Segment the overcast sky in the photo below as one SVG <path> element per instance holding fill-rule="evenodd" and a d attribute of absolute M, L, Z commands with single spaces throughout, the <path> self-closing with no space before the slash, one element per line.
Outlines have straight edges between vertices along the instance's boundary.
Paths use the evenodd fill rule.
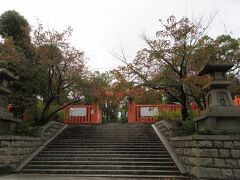
<path fill-rule="evenodd" d="M 240 0 L 1 0 L 0 9 L 0 14 L 7 10 L 15 10 L 25 17 L 31 25 L 36 25 L 39 18 L 44 26 L 51 29 L 63 30 L 69 26 L 73 27 L 73 34 L 71 38 L 71 44 L 79 49 L 85 51 L 86 55 L 89 59 L 88 64 L 91 70 L 97 70 L 104 71 L 118 66 L 121 62 L 113 57 L 110 52 L 113 51 L 118 51 L 123 48 L 129 59 L 133 58 L 136 51 L 144 47 L 144 43 L 140 36 L 144 33 L 153 38 L 160 26 L 159 19 L 165 19 L 171 15 L 175 15 L 178 19 L 184 16 L 197 20 L 199 17 L 204 16 L 206 21 L 212 15 L 217 14 L 217 15 L 208 34 L 214 37 L 220 34 L 230 34 L 236 38 L 240 37 Z"/>

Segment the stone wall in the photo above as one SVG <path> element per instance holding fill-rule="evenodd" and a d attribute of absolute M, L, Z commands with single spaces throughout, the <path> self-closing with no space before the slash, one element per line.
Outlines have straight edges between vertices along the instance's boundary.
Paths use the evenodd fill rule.
<path fill-rule="evenodd" d="M 37 149 L 46 141 L 59 131 L 59 130 L 63 128 L 64 124 L 57 122 L 49 122 L 49 123 L 42 127 L 36 132 L 38 136 L 38 137 L 19 136 L 7 135 L 1 135 L 0 138 L 0 172 L 5 173 L 3 172 L 7 172 L 15 170 L 17 166 L 33 152 Z"/>
<path fill-rule="evenodd" d="M 174 149 L 180 160 L 184 165 L 188 173 L 198 178 L 215 179 L 240 179 L 240 136 L 236 135 L 237 136 L 219 135 L 194 135 L 190 136 L 180 137 L 175 137 L 171 138 L 170 144 Z"/>
<path fill-rule="evenodd" d="M 181 161 L 185 168 L 187 173 L 193 176 L 197 179 L 207 179 L 211 180 L 224 179 L 240 179 L 240 135 L 198 135 L 171 137 L 171 128 L 170 128 L 160 121 L 154 125 L 158 128 L 158 129 L 169 141 L 170 145 L 177 155 L 179 160 Z"/>

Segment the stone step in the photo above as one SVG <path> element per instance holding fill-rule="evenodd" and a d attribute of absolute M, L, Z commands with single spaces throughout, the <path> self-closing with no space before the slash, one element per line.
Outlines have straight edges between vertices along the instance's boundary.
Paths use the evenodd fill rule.
<path fill-rule="evenodd" d="M 105 161 L 103 160 L 108 161 L 144 161 L 161 162 L 168 162 L 173 160 L 169 157 L 162 157 L 158 158 L 152 157 L 154 158 L 148 157 L 66 157 L 68 156 L 60 157 L 39 157 L 37 156 L 33 158 L 33 160 L 42 161 L 57 160 L 61 160 L 61 161 L 65 160 L 70 161 Z"/>
<path fill-rule="evenodd" d="M 123 145 L 125 144 L 120 145 L 112 144 L 104 145 L 94 144 L 88 145 L 76 144 L 60 145 L 53 143 L 55 144 L 51 144 L 46 147 L 51 148 L 127 148 L 125 147 L 130 148 L 147 148 L 145 149 L 154 148 L 164 148 L 164 145 L 160 144 L 150 145 Z"/>
<path fill-rule="evenodd" d="M 104 131 L 98 132 L 90 131 L 82 132 L 84 131 L 78 132 L 74 132 L 68 133 L 62 132 L 64 133 L 60 134 L 60 137 L 67 136 L 79 136 L 79 135 L 87 137 L 94 136 L 118 136 L 116 135 L 123 136 L 131 136 L 129 137 L 137 136 L 135 137 L 139 136 L 144 137 L 142 136 L 154 137 L 158 137 L 153 133 L 155 132 L 146 132 L 148 131 L 142 132 L 134 132 L 132 133 L 123 131 L 119 132 L 111 131 L 107 130 L 109 131 L 103 132 Z"/>
<path fill-rule="evenodd" d="M 73 138 L 67 139 L 55 140 L 58 142 L 91 142 L 95 143 L 100 142 L 106 143 L 107 142 L 130 142 L 135 143 L 139 142 L 137 143 L 152 142 L 159 142 L 159 140 L 152 140 L 148 138 L 143 139 L 129 138 L 86 138 L 80 137 L 75 139 Z"/>
<path fill-rule="evenodd" d="M 107 169 L 112 170 L 116 169 L 117 170 L 177 170 L 177 167 L 175 166 L 165 166 L 153 165 L 155 166 L 143 165 L 108 165 L 102 164 L 104 165 L 28 165 L 27 164 L 26 169 L 35 169 L 37 168 L 41 170 L 44 169 L 77 169 L 75 170 L 82 169 L 80 170 L 87 169 L 94 169 L 92 170 L 99 169 L 105 170 Z"/>
<path fill-rule="evenodd" d="M 137 132 L 133 130 L 132 132 L 132 130 L 128 132 L 124 131 L 126 130 L 116 131 L 112 130 L 98 131 L 83 131 L 79 130 L 79 131 L 64 132 L 60 135 L 62 136 L 77 135 L 82 135 L 87 136 L 92 135 L 90 136 L 103 135 L 107 135 L 111 136 L 109 135 L 118 136 L 116 135 L 125 136 L 127 135 L 132 136 L 144 136 L 144 135 L 148 136 L 152 135 L 154 137 L 156 136 L 154 131 L 141 131 Z"/>
<path fill-rule="evenodd" d="M 141 147 L 134 147 L 130 148 L 126 147 L 108 147 L 110 148 L 102 147 L 93 148 L 87 147 L 76 148 L 60 147 L 46 147 L 45 150 L 56 151 L 66 151 L 64 150 L 71 151 L 101 151 L 99 150 L 104 151 L 145 151 L 149 150 L 153 151 L 151 150 L 160 151 L 165 150 L 165 148 L 163 147 L 145 147 L 147 148 Z"/>
<path fill-rule="evenodd" d="M 105 124 L 101 125 L 83 125 L 71 126 L 67 128 L 24 167 L 22 173 L 55 174 L 65 174 L 77 176 L 112 177 L 158 177 L 171 177 L 175 180 L 185 178 L 180 172 L 164 146 L 155 133 L 150 124 Z"/>
<path fill-rule="evenodd" d="M 142 142 L 138 143 L 140 142 L 133 143 L 135 142 L 131 143 L 125 142 L 126 143 L 122 142 L 118 142 L 120 143 L 113 142 L 99 143 L 98 142 L 94 143 L 88 142 L 90 143 L 79 143 L 63 142 L 53 142 L 50 144 L 63 145 L 73 145 L 71 144 L 76 145 L 74 144 L 83 145 L 122 145 L 126 146 L 131 145 L 145 145 L 143 146 L 148 145 L 157 145 L 161 144 L 162 146 L 162 143 L 160 142 L 155 142 L 141 143 Z"/>
<path fill-rule="evenodd" d="M 148 128 L 150 127 L 143 129 L 127 127 L 129 128 L 120 128 L 119 127 L 115 128 L 109 128 L 103 127 L 97 128 L 91 127 L 93 128 L 86 128 L 82 127 L 82 128 L 75 129 L 71 128 L 68 128 L 63 131 L 64 134 L 82 133 L 88 134 L 86 133 L 90 132 L 93 132 L 97 134 L 103 133 L 104 134 L 113 133 L 111 132 L 116 132 L 120 134 L 125 134 L 123 133 L 132 134 L 140 134 L 146 132 L 155 134 L 153 133 L 155 132 L 151 130 L 153 129 Z M 126 131 L 126 129 L 128 130 L 131 129 L 131 131 Z"/>
<path fill-rule="evenodd" d="M 65 142 L 72 143 L 113 143 L 111 142 L 118 143 L 148 143 L 146 142 L 158 143 L 161 141 L 157 140 L 153 140 L 155 141 L 151 140 L 152 141 L 148 140 L 126 140 L 128 141 L 124 140 L 113 140 L 103 139 L 99 140 L 91 139 L 71 139 L 67 140 L 61 139 L 57 139 L 51 142 L 54 143 L 67 143 Z"/>
<path fill-rule="evenodd" d="M 67 161 L 53 160 L 45 161 L 33 160 L 28 164 L 31 165 L 127 165 L 144 166 L 174 166 L 175 168 L 175 163 L 174 165 L 173 161 L 169 162 L 159 161 L 161 162 L 147 161 L 75 161 L 77 160 L 71 161 Z"/>
<path fill-rule="evenodd" d="M 54 174 L 54 177 L 63 177 L 61 176 L 71 177 L 69 176 L 75 177 L 81 179 L 89 178 L 92 179 L 104 179 L 102 178 L 110 179 L 108 178 L 115 179 L 131 179 L 148 180 L 158 179 L 159 180 L 192 180 L 192 178 L 186 176 L 180 175 L 141 175 L 133 174 L 135 175 L 127 174 L 129 175 L 121 174 L 101 174 L 65 174 L 57 175 L 59 174 Z M 42 175 L 44 176 L 48 173 L 46 173 Z M 28 173 L 30 172 L 26 172 L 24 173 Z M 36 174 L 35 172 L 34 174 Z"/>
<path fill-rule="evenodd" d="M 147 151 L 149 150 L 141 151 L 79 151 L 81 152 L 77 151 L 67 151 L 69 150 L 63 151 L 51 151 L 44 149 L 44 150 L 39 153 L 42 154 L 63 154 L 61 155 L 70 154 L 97 154 L 95 153 L 100 154 L 107 154 L 105 153 L 110 154 L 139 154 L 137 155 L 146 154 L 155 154 L 168 153 L 166 149 L 159 151 Z"/>
<path fill-rule="evenodd" d="M 121 129 L 116 128 L 112 129 L 105 129 L 101 128 L 97 129 L 80 129 L 76 130 L 67 128 L 63 132 L 63 134 L 74 134 L 74 133 L 78 134 L 82 133 L 83 134 L 89 134 L 89 132 L 96 134 L 108 134 L 116 132 L 116 133 L 121 134 L 127 134 L 131 135 L 147 133 L 147 135 L 150 134 L 154 134 L 154 130 L 153 132 L 152 129 L 148 128 L 149 129 L 141 129 L 143 130 L 136 129 L 132 129 L 130 128 L 131 131 L 125 131 L 130 129 L 129 128 Z"/>
<path fill-rule="evenodd" d="M 124 170 L 118 169 L 120 170 L 112 169 L 114 170 L 104 169 L 64 169 L 41 169 L 41 173 L 52 174 L 106 174 L 110 175 L 112 174 L 116 175 L 120 174 L 129 175 L 127 174 L 136 175 L 165 175 L 163 176 L 172 175 L 181 175 L 181 173 L 177 170 L 137 170 Z M 39 173 L 39 169 L 29 169 L 27 168 L 22 170 L 23 173 Z"/>
<path fill-rule="evenodd" d="M 113 138 L 111 137 L 118 138 L 136 138 L 140 139 L 145 138 L 149 138 L 155 140 L 153 139 L 157 139 L 157 137 L 152 135 L 130 135 L 126 134 L 122 135 L 110 135 L 112 134 L 107 135 L 101 134 L 97 135 L 99 134 L 90 135 L 86 136 L 88 135 L 78 134 L 74 134 L 76 135 L 60 135 L 59 138 L 63 138 L 67 139 L 72 138 L 82 138 L 80 137 L 89 138 L 97 138 L 101 137 L 106 138 Z"/>
<path fill-rule="evenodd" d="M 119 137 L 117 136 L 122 137 L 150 137 L 155 139 L 157 136 L 154 134 L 145 134 L 147 133 L 143 134 L 145 133 L 141 134 L 130 134 L 126 133 L 122 134 L 121 133 L 117 134 L 114 134 L 117 132 L 114 132 L 110 133 L 103 133 L 105 134 L 101 133 L 102 134 L 98 133 L 90 134 L 89 133 L 83 134 L 85 133 L 81 133 L 65 134 L 60 134 L 59 138 L 60 136 L 61 138 L 66 137 L 77 137 L 81 136 L 88 137 L 97 137 L 101 136 L 108 137 Z"/>
<path fill-rule="evenodd" d="M 120 136 L 127 137 L 125 136 L 132 137 L 146 137 L 144 136 L 150 137 L 154 137 L 152 138 L 158 137 L 153 133 L 146 132 L 136 133 L 129 133 L 123 132 L 119 133 L 112 131 L 113 132 L 108 131 L 107 133 L 101 132 L 102 133 L 92 132 L 93 133 L 85 132 L 87 133 L 82 132 L 64 133 L 60 134 L 60 137 L 65 137 L 65 136 L 70 137 L 74 136 L 75 137 L 81 136 L 88 137 L 107 136 L 109 137 L 114 136 Z"/>
<path fill-rule="evenodd" d="M 114 133 L 116 133 L 120 135 L 127 135 L 125 134 L 134 136 L 137 135 L 142 135 L 142 136 L 146 134 L 147 135 L 154 135 L 155 137 L 154 131 L 149 131 L 149 129 L 147 130 L 142 131 L 138 131 L 134 130 L 126 132 L 125 130 L 121 130 L 121 131 L 115 129 L 113 130 L 110 129 L 106 130 L 96 130 L 98 131 L 92 130 L 78 130 L 74 131 L 69 129 L 65 129 L 61 135 L 71 135 L 82 134 L 88 136 L 89 136 L 89 132 L 92 134 L 90 135 L 94 135 L 98 134 L 102 135 L 106 134 L 109 135 L 113 134 L 111 135 L 117 135 Z"/>
<path fill-rule="evenodd" d="M 60 157 L 58 156 L 73 157 L 79 158 L 82 157 L 106 157 L 110 158 L 111 156 L 111 158 L 118 157 L 136 157 L 140 158 L 147 157 L 152 157 L 150 158 L 154 157 L 158 158 L 165 157 L 170 157 L 170 155 L 166 152 L 167 153 L 157 154 L 140 154 L 142 155 L 136 154 L 96 154 L 98 153 L 94 154 L 80 154 L 82 153 L 74 154 L 39 154 L 35 157 Z"/>
<path fill-rule="evenodd" d="M 114 133 L 118 133 L 120 135 L 127 135 L 125 134 L 132 135 L 142 135 L 146 134 L 147 135 L 151 135 L 149 134 L 155 135 L 154 132 L 155 131 L 144 130 L 146 131 L 138 131 L 134 130 L 127 132 L 124 130 L 119 131 L 118 129 L 118 131 L 110 130 L 111 129 L 105 130 L 97 130 L 99 131 L 91 130 L 81 130 L 75 131 L 66 129 L 61 135 L 70 135 L 81 134 L 89 136 L 89 132 L 91 132 L 91 135 L 101 134 L 100 135 L 108 134 L 117 135 Z M 113 133 L 115 134 L 112 134 Z"/>

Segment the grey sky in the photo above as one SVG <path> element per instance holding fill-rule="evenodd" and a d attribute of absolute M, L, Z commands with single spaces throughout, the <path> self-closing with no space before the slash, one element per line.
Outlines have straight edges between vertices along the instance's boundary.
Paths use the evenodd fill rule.
<path fill-rule="evenodd" d="M 240 37 L 240 25 L 239 21 L 240 9 L 240 0 L 1 0 L 0 10 L 0 14 L 7 10 L 15 9 L 28 20 L 31 25 L 36 25 L 38 17 L 47 28 L 60 30 L 65 29 L 69 26 L 72 26 L 74 30 L 71 42 L 77 48 L 85 51 L 88 58 L 88 64 L 91 70 L 97 70 L 104 71 L 122 64 L 109 53 L 113 50 L 118 52 L 122 46 L 129 58 L 133 57 L 137 50 L 145 46 L 140 36 L 143 32 L 152 38 L 160 26 L 159 19 L 165 19 L 171 15 L 175 15 L 178 19 L 184 16 L 195 19 L 204 16 L 206 21 L 212 15 L 218 13 L 209 32 L 210 36 L 216 36 L 220 34 L 230 33 L 236 38 Z"/>

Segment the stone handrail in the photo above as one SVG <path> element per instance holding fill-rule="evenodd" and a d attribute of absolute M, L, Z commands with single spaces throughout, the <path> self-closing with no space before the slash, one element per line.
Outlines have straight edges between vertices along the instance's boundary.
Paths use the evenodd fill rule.
<path fill-rule="evenodd" d="M 47 129 L 54 125 L 62 125 L 64 124 L 59 122 L 53 121 L 49 121 L 48 123 L 38 128 L 34 133 L 35 135 L 41 138 L 43 138 L 45 133 Z"/>
<path fill-rule="evenodd" d="M 172 128 L 173 128 L 171 124 L 166 121 L 162 120 L 164 121 L 160 121 L 154 124 L 152 124 L 152 126 L 154 130 L 165 147 L 175 163 L 179 169 L 181 173 L 185 174 L 186 172 L 186 170 L 183 164 L 179 160 L 177 155 L 173 149 L 172 150 L 171 146 L 169 142 L 170 137 L 171 139 L 171 132 L 170 132 Z M 165 130 L 166 129 L 168 130 Z"/>

